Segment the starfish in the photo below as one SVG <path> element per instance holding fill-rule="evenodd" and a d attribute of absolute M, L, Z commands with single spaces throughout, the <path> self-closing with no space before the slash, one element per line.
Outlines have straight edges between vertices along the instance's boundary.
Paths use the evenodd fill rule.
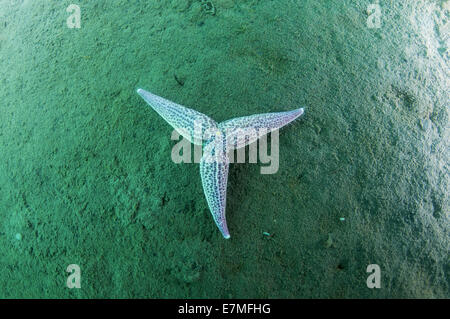
<path fill-rule="evenodd" d="M 203 154 L 200 161 L 200 172 L 204 193 L 213 218 L 224 238 L 230 238 L 225 215 L 227 182 L 229 166 L 228 152 L 231 144 L 236 150 L 254 142 L 269 132 L 277 130 L 291 122 L 303 114 L 303 108 L 296 109 L 291 111 L 260 114 L 230 119 L 219 124 L 206 115 L 153 94 L 142 89 L 138 89 L 137 93 L 166 121 L 180 134 L 195 145 L 203 145 Z M 201 123 L 201 127 L 199 128 L 197 123 Z"/>

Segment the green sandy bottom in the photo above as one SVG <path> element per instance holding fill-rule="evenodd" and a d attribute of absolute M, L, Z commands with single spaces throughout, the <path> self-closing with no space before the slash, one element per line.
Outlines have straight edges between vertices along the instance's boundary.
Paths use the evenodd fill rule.
<path fill-rule="evenodd" d="M 217 14 L 207 14 L 197 0 L 160 1 L 80 1 L 82 29 L 69 29 L 66 25 L 68 1 L 0 0 L 0 298 L 184 297 L 337 298 L 449 297 L 449 176 L 448 51 L 444 27 L 449 17 L 448 1 L 381 1 L 382 24 L 379 30 L 366 27 L 368 1 L 287 1 L 213 0 Z M 138 86 L 221 120 L 251 114 L 305 108 L 304 117 L 280 131 L 280 170 L 274 175 L 260 175 L 261 164 L 232 164 L 228 184 L 227 218 L 232 239 L 224 240 L 212 220 L 203 193 L 197 164 L 174 164 L 169 157 L 175 141 L 170 141 L 171 128 L 135 93 Z M 381 269 L 381 289 L 368 289 L 366 284 L 368 264 L 378 264 Z M 81 268 L 81 289 L 67 289 L 67 265 L 78 264 Z"/>

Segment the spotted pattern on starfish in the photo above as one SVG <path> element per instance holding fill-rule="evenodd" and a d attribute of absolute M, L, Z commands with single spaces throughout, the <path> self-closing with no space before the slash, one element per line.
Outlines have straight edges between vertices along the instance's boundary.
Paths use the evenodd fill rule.
<path fill-rule="evenodd" d="M 229 165 L 227 153 L 223 149 L 223 144 L 212 141 L 204 146 L 202 158 L 200 162 L 200 173 L 205 196 L 214 220 L 219 229 L 225 238 L 230 238 L 229 232 L 227 227 L 225 211 L 226 205 L 226 193 Z"/>
<path fill-rule="evenodd" d="M 219 128 L 225 132 L 227 138 L 227 142 L 233 145 L 235 149 L 238 149 L 254 142 L 261 137 L 288 124 L 303 114 L 303 108 L 292 110 L 293 111 L 272 113 L 260 114 L 236 118 L 225 121 L 219 124 Z"/>
<path fill-rule="evenodd" d="M 170 101 L 142 89 L 138 89 L 137 92 L 150 106 L 180 134 L 191 142 L 197 145 L 202 145 L 202 141 L 205 131 L 217 129 L 217 123 L 209 117 L 201 113 Z M 202 124 L 203 131 L 194 130 L 195 125 L 195 121 Z"/>
<path fill-rule="evenodd" d="M 191 142 L 197 144 L 203 144 L 203 155 L 200 162 L 200 174 L 205 195 L 210 211 L 217 226 L 225 238 L 230 238 L 226 218 L 226 193 L 229 165 L 227 150 L 229 143 L 234 144 L 235 148 L 240 148 L 251 143 L 271 131 L 279 129 L 293 121 L 304 113 L 303 108 L 285 112 L 260 114 L 236 118 L 218 124 L 206 115 L 170 101 L 146 91 L 138 88 L 138 94 L 142 96 L 147 103 L 173 127 L 182 135 Z M 202 130 L 195 130 L 196 121 L 202 122 Z"/>

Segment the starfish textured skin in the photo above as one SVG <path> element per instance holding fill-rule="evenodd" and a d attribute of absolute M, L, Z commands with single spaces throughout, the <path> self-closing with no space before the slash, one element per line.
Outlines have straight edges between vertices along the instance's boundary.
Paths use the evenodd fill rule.
<path fill-rule="evenodd" d="M 196 145 L 203 145 L 203 155 L 200 161 L 200 173 L 205 196 L 214 221 L 226 240 L 230 237 L 226 220 L 226 191 L 229 167 L 228 148 L 233 141 L 233 149 L 239 149 L 254 142 L 269 132 L 277 130 L 298 118 L 304 113 L 303 107 L 292 111 L 260 114 L 231 119 L 218 124 L 211 118 L 201 113 L 158 96 L 142 89 L 138 89 L 137 93 L 165 120 L 181 135 Z M 201 123 L 201 130 L 196 128 L 196 123 Z M 263 129 L 263 135 L 259 132 Z"/>

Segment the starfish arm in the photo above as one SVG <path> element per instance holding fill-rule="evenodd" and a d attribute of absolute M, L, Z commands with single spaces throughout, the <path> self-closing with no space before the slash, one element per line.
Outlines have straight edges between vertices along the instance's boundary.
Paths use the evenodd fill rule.
<path fill-rule="evenodd" d="M 200 163 L 200 171 L 203 188 L 206 199 L 212 215 L 215 222 L 225 239 L 230 238 L 229 232 L 227 226 L 225 211 L 226 205 L 226 193 L 229 165 L 228 157 L 224 151 L 216 152 L 218 148 L 213 141 L 204 146 L 204 153 Z"/>
<path fill-rule="evenodd" d="M 213 130 L 217 129 L 217 123 L 209 117 L 199 112 L 175 103 L 151 93 L 142 89 L 138 89 L 137 92 L 150 106 L 180 134 L 191 142 L 197 145 L 202 145 L 205 130 Z"/>
<path fill-rule="evenodd" d="M 237 149 L 241 148 L 254 142 L 262 136 L 270 132 L 281 128 L 301 116 L 304 112 L 303 108 L 299 108 L 291 111 L 260 114 L 236 118 L 222 122 L 218 125 L 219 129 L 225 132 L 226 140 Z"/>

